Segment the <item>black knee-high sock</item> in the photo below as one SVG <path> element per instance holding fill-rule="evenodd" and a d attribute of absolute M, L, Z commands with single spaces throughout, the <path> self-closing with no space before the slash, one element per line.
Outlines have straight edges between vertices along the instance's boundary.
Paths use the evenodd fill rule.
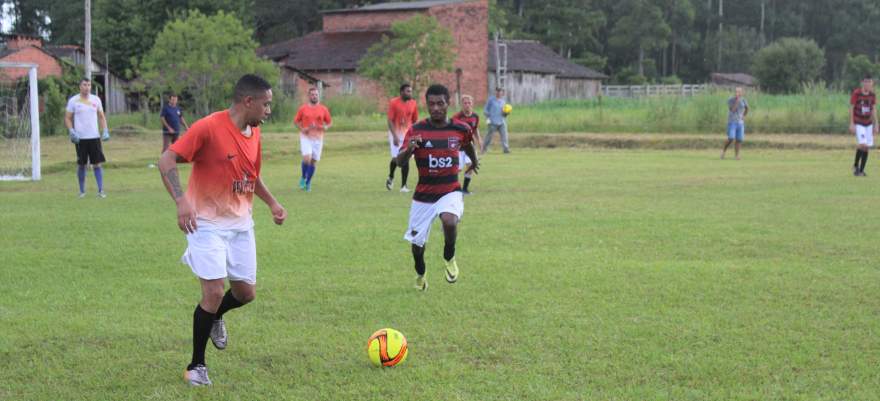
<path fill-rule="evenodd" d="M 860 172 L 864 172 L 865 167 L 868 157 L 869 153 L 866 149 L 862 151 L 862 156 L 859 168 Z"/>
<path fill-rule="evenodd" d="M 397 166 L 396 162 L 393 160 L 391 160 L 389 167 L 389 178 L 393 179 L 396 166 Z"/>
<path fill-rule="evenodd" d="M 425 248 L 417 246 L 418 245 L 412 244 L 412 253 L 414 258 L 415 266 L 416 271 L 418 275 L 425 275 L 426 267 L 424 257 Z"/>
<path fill-rule="evenodd" d="M 468 188 L 471 181 L 471 177 L 465 176 L 464 179 L 463 191 L 468 191 Z"/>
<path fill-rule="evenodd" d="M 444 231 L 445 242 L 444 251 L 444 260 L 449 261 L 453 259 L 455 255 L 455 247 L 457 236 L 457 226 L 453 224 L 447 225 L 445 223 L 443 227 Z"/>
<path fill-rule="evenodd" d="M 409 163 L 407 160 L 407 163 L 401 166 L 401 178 L 402 182 L 401 187 L 406 186 L 408 177 L 409 169 Z"/>
<path fill-rule="evenodd" d="M 205 351 L 211 328 L 215 319 L 215 314 L 203 310 L 199 304 L 194 310 L 193 321 L 193 350 L 191 362 L 187 368 L 190 371 L 195 365 L 200 364 L 205 365 Z"/>
<path fill-rule="evenodd" d="M 233 294 L 230 288 L 225 294 L 219 307 L 216 313 L 216 319 L 222 319 L 223 315 L 228 311 L 242 306 L 245 304 L 236 299 Z"/>
<path fill-rule="evenodd" d="M 862 157 L 863 150 L 859 148 L 857 148 L 855 158 L 853 167 L 858 168 L 860 164 L 860 161 Z"/>

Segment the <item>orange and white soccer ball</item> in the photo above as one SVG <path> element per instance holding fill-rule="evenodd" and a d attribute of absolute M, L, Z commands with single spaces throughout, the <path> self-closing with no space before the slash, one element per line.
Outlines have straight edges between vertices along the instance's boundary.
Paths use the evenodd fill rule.
<path fill-rule="evenodd" d="M 406 359 L 408 352 L 407 342 L 403 334 L 396 330 L 389 328 L 385 328 L 377 331 L 369 337 L 367 349 L 369 358 L 374 365 L 380 367 L 390 367 L 395 366 L 401 363 Z"/>

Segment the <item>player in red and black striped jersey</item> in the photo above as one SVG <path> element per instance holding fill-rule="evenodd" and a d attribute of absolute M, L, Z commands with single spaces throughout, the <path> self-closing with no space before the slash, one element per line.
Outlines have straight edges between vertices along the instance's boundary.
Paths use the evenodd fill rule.
<path fill-rule="evenodd" d="M 858 144 L 852 173 L 856 176 L 866 176 L 864 170 L 868 156 L 869 148 L 873 147 L 873 139 L 878 130 L 877 117 L 875 111 L 876 97 L 873 91 L 874 82 L 872 76 L 865 76 L 861 82 L 861 87 L 854 90 L 852 94 L 850 102 L 852 109 L 850 123 L 850 131 L 856 136 Z"/>
<path fill-rule="evenodd" d="M 463 123 L 469 126 L 473 133 L 473 142 L 478 144 L 482 143 L 479 133 L 479 124 L 480 118 L 478 114 L 473 111 L 473 98 L 469 95 L 462 95 L 461 99 L 462 105 L 462 111 L 453 116 L 453 120 Z M 466 195 L 470 194 L 469 187 L 472 177 L 472 173 L 468 172 L 471 161 L 469 157 L 462 151 L 460 151 L 460 164 L 465 171 L 462 192 Z"/>
<path fill-rule="evenodd" d="M 417 274 L 416 289 L 426 290 L 424 251 L 433 220 L 439 216 L 441 220 L 445 237 L 444 258 L 446 262 L 446 280 L 450 283 L 457 282 L 459 271 L 455 258 L 455 245 L 457 234 L 457 226 L 463 213 L 463 199 L 458 177 L 460 169 L 459 151 L 463 150 L 473 161 L 467 172 L 476 172 L 479 166 L 478 160 L 473 146 L 473 134 L 470 127 L 447 118 L 449 99 L 448 89 L 441 85 L 433 85 L 426 91 L 426 100 L 430 117 L 412 126 L 407 132 L 397 158 L 398 165 L 403 165 L 414 155 L 418 169 L 419 178 L 411 206 L 408 229 L 404 236 L 412 245 L 412 251 Z"/>

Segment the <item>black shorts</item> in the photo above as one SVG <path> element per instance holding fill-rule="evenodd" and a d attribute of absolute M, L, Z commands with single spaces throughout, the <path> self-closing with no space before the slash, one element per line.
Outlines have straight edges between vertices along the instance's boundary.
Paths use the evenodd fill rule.
<path fill-rule="evenodd" d="M 179 133 L 172 133 L 163 131 L 163 136 L 169 140 L 171 144 L 172 143 L 175 143 L 176 141 L 179 137 Z"/>
<path fill-rule="evenodd" d="M 101 139 L 97 138 L 92 139 L 81 139 L 78 144 L 75 144 L 77 156 L 77 165 L 83 165 L 89 163 L 93 165 L 106 162 L 102 149 Z"/>

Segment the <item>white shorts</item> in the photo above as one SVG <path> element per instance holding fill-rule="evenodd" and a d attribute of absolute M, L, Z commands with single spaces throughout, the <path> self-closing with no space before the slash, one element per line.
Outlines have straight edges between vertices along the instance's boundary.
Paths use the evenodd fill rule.
<path fill-rule="evenodd" d="M 411 207 L 409 218 L 409 228 L 405 234 L 404 239 L 420 247 L 424 246 L 428 239 L 433 221 L 438 216 L 442 213 L 450 213 L 456 215 L 459 219 L 462 217 L 464 208 L 462 192 L 456 191 L 443 196 L 436 203 L 428 203 L 413 201 Z"/>
<path fill-rule="evenodd" d="M 856 124 L 855 127 L 856 131 L 856 135 L 857 141 L 859 145 L 866 145 L 869 147 L 873 147 L 874 142 L 873 133 L 873 125 L 867 126 Z"/>
<path fill-rule="evenodd" d="M 394 133 L 393 135 L 389 130 L 389 138 L 388 136 L 389 141 L 390 153 L 392 158 L 396 158 L 397 157 L 399 153 L 400 147 L 402 144 L 403 139 L 401 138 L 397 146 L 394 145 L 393 138 Z"/>
<path fill-rule="evenodd" d="M 254 232 L 253 228 L 245 231 L 200 228 L 191 234 L 187 234 L 188 247 L 181 258 L 182 263 L 189 265 L 194 274 L 202 279 L 209 280 L 227 278 L 231 281 L 243 281 L 252 285 L 256 283 L 256 249 Z"/>
<path fill-rule="evenodd" d="M 321 157 L 323 145 L 323 139 L 310 138 L 310 137 L 304 135 L 300 135 L 301 152 L 302 156 L 310 156 L 314 161 L 319 161 Z"/>
<path fill-rule="evenodd" d="M 464 151 L 460 151 L 459 154 L 459 167 L 463 172 L 464 170 L 464 166 L 472 163 L 471 159 L 467 155 Z"/>

